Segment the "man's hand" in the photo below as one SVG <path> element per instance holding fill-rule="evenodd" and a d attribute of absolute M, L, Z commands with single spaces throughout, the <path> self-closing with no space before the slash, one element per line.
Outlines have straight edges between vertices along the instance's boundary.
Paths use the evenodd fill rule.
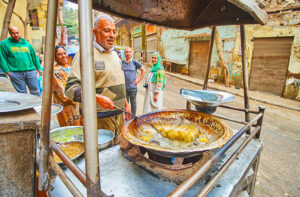
<path fill-rule="evenodd" d="M 43 75 L 43 71 L 42 70 L 38 70 L 39 75 L 42 76 Z"/>
<path fill-rule="evenodd" d="M 96 94 L 96 102 L 100 107 L 104 109 L 108 109 L 112 110 L 115 109 L 114 106 L 114 104 L 111 99 L 105 96 L 103 96 Z"/>
<path fill-rule="evenodd" d="M 10 72 L 5 73 L 7 74 L 8 77 L 10 74 Z"/>
<path fill-rule="evenodd" d="M 143 67 L 139 70 L 141 70 L 141 74 L 139 78 L 133 81 L 134 85 L 136 85 L 136 87 L 138 83 L 142 80 L 144 76 L 146 71 L 144 67 Z"/>
<path fill-rule="evenodd" d="M 127 101 L 125 101 L 125 111 L 128 113 L 125 113 L 125 120 L 127 121 L 131 119 L 131 114 L 132 114 L 129 104 L 128 105 Z"/>
<path fill-rule="evenodd" d="M 159 93 L 155 93 L 154 96 L 153 100 L 155 101 L 153 102 L 157 102 L 158 101 L 158 97 Z"/>
<path fill-rule="evenodd" d="M 133 81 L 133 84 L 137 86 L 137 85 L 140 81 L 137 79 Z"/>

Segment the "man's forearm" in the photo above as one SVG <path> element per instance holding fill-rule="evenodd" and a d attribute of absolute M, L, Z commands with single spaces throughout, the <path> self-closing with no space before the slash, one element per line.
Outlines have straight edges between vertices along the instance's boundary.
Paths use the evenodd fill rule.
<path fill-rule="evenodd" d="M 81 102 L 81 87 L 79 87 L 75 90 L 74 95 L 73 101 L 77 102 Z"/>
<path fill-rule="evenodd" d="M 81 102 L 81 84 L 79 79 L 75 77 L 69 77 L 66 84 L 65 89 L 65 93 L 68 98 L 75 102 Z"/>

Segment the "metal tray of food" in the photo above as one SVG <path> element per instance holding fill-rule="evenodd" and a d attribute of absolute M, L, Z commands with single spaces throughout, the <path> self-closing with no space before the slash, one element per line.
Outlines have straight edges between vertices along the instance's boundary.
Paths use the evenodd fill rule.
<path fill-rule="evenodd" d="M 61 143 L 73 141 L 82 141 L 83 143 L 83 127 L 81 126 L 67 126 L 65 127 L 61 127 L 54 129 L 50 131 L 50 137 L 53 141 L 57 143 Z"/>
<path fill-rule="evenodd" d="M 50 137 L 54 142 L 58 143 L 62 143 L 74 141 L 79 141 L 83 142 L 84 140 L 83 126 L 66 126 L 66 127 L 62 127 L 54 129 L 50 131 Z M 115 136 L 113 132 L 109 130 L 103 129 L 98 129 L 98 146 L 100 151 L 109 147 L 113 144 L 113 141 Z"/>
<path fill-rule="evenodd" d="M 14 92 L 2 92 L 1 90 L 0 95 L 0 113 L 4 113 L 9 112 L 19 111 L 32 108 L 41 105 L 41 97 L 30 94 L 26 94 Z"/>
<path fill-rule="evenodd" d="M 223 103 L 230 102 L 235 100 L 235 96 L 229 93 L 221 91 L 211 90 L 195 90 L 181 89 L 180 91 L 180 95 L 185 99 L 191 102 L 192 104 L 202 106 L 217 106 Z"/>
<path fill-rule="evenodd" d="M 80 141 L 70 141 L 68 142 L 58 143 L 59 148 L 73 161 L 75 161 L 81 157 L 84 153 L 84 143 Z M 54 153 L 54 158 L 57 163 L 62 166 L 66 166 L 65 165 L 58 156 Z"/>

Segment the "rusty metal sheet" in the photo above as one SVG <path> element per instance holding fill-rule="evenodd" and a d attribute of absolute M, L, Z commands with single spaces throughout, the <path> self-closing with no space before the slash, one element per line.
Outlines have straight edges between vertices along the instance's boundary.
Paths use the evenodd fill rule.
<path fill-rule="evenodd" d="M 245 24 L 266 24 L 267 14 L 262 10 L 258 6 L 254 1 L 236 0 L 163 0 L 159 1 L 147 0 L 93 0 L 93 8 L 102 11 L 124 18 L 131 19 L 136 21 L 145 22 L 168 27 L 182 29 L 195 29 L 211 25 L 222 25 Z M 78 0 L 70 0 L 76 3 Z"/>
<path fill-rule="evenodd" d="M 161 122 L 170 123 L 174 120 L 186 119 L 190 121 L 194 124 L 203 124 L 209 127 L 215 131 L 219 135 L 218 139 L 210 143 L 197 146 L 188 147 L 182 148 L 177 148 L 165 147 L 152 143 L 144 141 L 136 137 L 141 128 L 144 126 L 144 122 L 136 119 L 126 122 L 121 131 L 124 138 L 132 144 L 143 147 L 155 153 L 163 156 L 174 157 L 188 157 L 200 154 L 201 152 L 221 147 L 233 136 L 233 132 L 230 126 L 223 121 L 211 115 L 195 111 L 179 110 L 170 110 L 166 111 L 161 111 L 150 113 L 143 115 L 138 117 L 142 119 L 150 122 L 155 124 L 155 122 Z"/>

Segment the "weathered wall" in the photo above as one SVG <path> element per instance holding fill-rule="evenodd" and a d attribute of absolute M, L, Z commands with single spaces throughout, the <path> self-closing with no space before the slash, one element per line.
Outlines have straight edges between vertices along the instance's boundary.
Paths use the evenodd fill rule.
<path fill-rule="evenodd" d="M 290 12 L 286 14 L 279 14 L 269 15 L 269 20 L 267 24 L 263 26 L 259 25 L 246 25 L 247 53 L 247 63 L 250 76 L 251 70 L 251 61 L 253 49 L 253 43 L 251 40 L 254 38 L 268 38 L 293 37 L 294 39 L 291 47 L 290 62 L 289 60 L 288 73 L 286 79 L 286 85 L 284 90 L 283 97 L 289 98 L 291 99 L 300 100 L 300 92 L 299 88 L 300 84 L 300 26 L 299 28 L 300 16 L 298 11 L 296 12 Z M 232 73 L 231 71 L 232 84 L 238 86 L 242 87 L 242 80 L 241 57 L 239 54 L 240 46 L 240 34 L 238 29 L 236 36 L 233 49 L 232 56 Z"/>
<path fill-rule="evenodd" d="M 210 38 L 206 38 L 205 34 L 211 34 L 211 28 L 204 28 L 192 31 L 177 30 L 171 29 L 163 29 L 161 37 L 161 42 L 163 46 L 164 54 L 164 58 L 172 62 L 179 64 L 184 64 L 186 69 L 188 69 L 189 62 L 190 46 L 190 42 L 195 41 L 211 39 Z M 232 51 L 234 44 L 234 38 L 236 30 L 234 26 L 224 26 L 222 27 L 218 27 L 221 36 L 223 40 L 224 52 L 225 57 L 228 63 L 229 69 L 231 73 Z M 211 68 L 213 74 L 211 77 L 217 80 L 222 81 L 223 72 L 222 69 L 217 67 L 218 58 L 216 50 L 216 46 L 214 45 Z M 218 73 L 219 78 L 213 73 Z"/>
<path fill-rule="evenodd" d="M 290 12 L 277 13 L 269 15 L 269 19 L 267 24 L 263 26 L 259 25 L 246 25 L 246 38 L 247 50 L 246 48 L 248 72 L 250 76 L 251 70 L 251 61 L 253 49 L 253 45 L 252 38 L 260 38 L 293 37 L 294 39 L 291 48 L 291 53 L 285 87 L 283 95 L 284 97 L 292 99 L 300 100 L 300 39 L 300 16 L 299 11 L 288 11 Z M 192 31 L 186 31 L 163 28 L 163 31 L 161 37 L 161 42 L 164 53 L 164 58 L 172 62 L 179 64 L 184 64 L 186 69 L 188 69 L 189 63 L 189 43 L 192 41 L 202 40 L 201 35 L 206 34 L 210 34 L 211 30 L 209 28 L 205 28 Z M 222 27 L 218 27 L 223 43 L 223 47 L 224 55 L 226 59 L 231 77 L 232 85 L 242 87 L 242 67 L 240 41 L 240 31 L 239 26 L 224 26 Z M 223 69 L 217 66 L 218 64 L 218 58 L 215 46 L 214 46 L 211 66 L 210 77 L 220 82 L 224 81 Z"/>
<path fill-rule="evenodd" d="M 26 17 L 26 11 L 25 7 L 26 3 L 26 0 L 16 0 L 14 11 L 15 12 L 21 16 L 24 20 Z M 10 25 L 18 27 L 23 38 L 24 34 L 24 27 L 20 19 L 14 14 L 12 14 L 11 21 Z M 4 18 L 6 11 L 7 4 L 3 3 L 3 1 L 0 1 L 0 31 L 2 31 L 2 27 Z M 31 41 L 31 34 L 28 32 L 28 40 Z M 31 29 L 29 25 L 28 27 L 27 27 L 29 32 Z M 10 36 L 9 33 L 8 36 Z"/>
<path fill-rule="evenodd" d="M 118 42 L 117 44 L 121 46 L 131 46 L 130 37 L 130 29 L 128 28 L 124 25 L 120 27 L 119 27 L 117 31 L 119 39 L 118 38 Z"/>
<path fill-rule="evenodd" d="M 29 24 L 27 27 L 28 31 L 28 40 L 34 47 L 37 52 L 41 52 L 40 51 L 42 44 L 42 37 L 45 36 L 46 23 L 47 11 L 47 0 L 43 0 L 38 6 L 37 8 L 38 12 L 39 24 L 39 30 L 32 30 L 32 29 Z M 25 7 L 26 3 L 26 0 L 16 0 L 14 11 L 18 14 L 24 19 L 26 18 L 26 11 Z M 10 25 L 13 26 L 17 26 L 20 31 L 22 37 L 24 37 L 24 27 L 20 19 L 14 14 L 12 16 Z M 2 27 L 7 5 L 1 1 L 0 2 L 0 31 L 2 31 Z"/>

